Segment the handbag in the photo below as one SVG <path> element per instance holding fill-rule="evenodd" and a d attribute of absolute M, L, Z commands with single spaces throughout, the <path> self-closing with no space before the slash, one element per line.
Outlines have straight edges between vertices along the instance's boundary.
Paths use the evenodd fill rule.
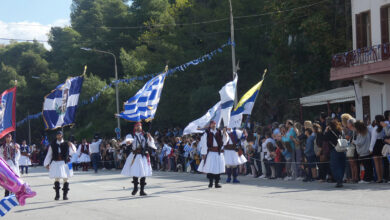
<path fill-rule="evenodd" d="M 337 136 L 333 130 L 331 129 L 330 129 L 334 136 L 338 137 L 337 143 L 334 147 L 337 152 L 346 152 L 349 145 L 349 141 L 347 139 L 340 137 L 342 136 Z M 330 143 L 333 145 L 333 143 L 329 142 Z"/>

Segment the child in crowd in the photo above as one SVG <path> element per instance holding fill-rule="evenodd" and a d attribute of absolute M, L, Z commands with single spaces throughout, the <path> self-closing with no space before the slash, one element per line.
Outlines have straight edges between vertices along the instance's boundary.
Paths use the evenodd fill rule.
<path fill-rule="evenodd" d="M 286 178 L 285 176 L 284 180 L 292 180 L 292 150 L 291 146 L 289 142 L 282 142 L 282 143 L 284 146 L 282 152 L 282 154 L 286 162 Z"/>
<path fill-rule="evenodd" d="M 266 163 L 266 168 L 269 172 L 270 170 L 270 175 L 269 179 L 275 179 L 276 177 L 275 169 L 275 165 L 274 160 L 276 156 L 275 149 L 275 148 L 272 142 L 268 142 L 270 143 L 267 143 L 267 149 L 269 153 L 268 154 L 266 158 L 267 162 Z"/>
<path fill-rule="evenodd" d="M 256 171 L 254 163 L 255 161 L 254 162 L 255 151 L 252 144 L 248 144 L 247 147 L 247 153 L 248 157 L 247 157 L 248 162 L 247 162 L 250 166 L 251 169 L 251 173 L 253 177 L 256 177 Z"/>
<path fill-rule="evenodd" d="M 282 142 L 278 141 L 277 140 L 276 145 L 277 147 L 275 151 L 275 156 L 274 160 L 275 162 L 276 178 L 281 179 L 283 174 L 283 158 L 282 153 L 284 149 Z"/>

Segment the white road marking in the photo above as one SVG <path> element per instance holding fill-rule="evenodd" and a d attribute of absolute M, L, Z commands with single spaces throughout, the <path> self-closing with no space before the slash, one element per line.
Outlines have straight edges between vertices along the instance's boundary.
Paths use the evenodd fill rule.
<path fill-rule="evenodd" d="M 171 195 L 166 195 L 168 196 L 161 196 L 164 197 L 174 199 L 179 199 L 185 201 L 191 202 L 195 202 L 201 204 L 213 205 L 215 206 L 232 208 L 242 210 L 254 212 L 264 214 L 272 215 L 280 217 L 289 218 L 287 219 L 308 220 L 330 220 L 329 218 L 325 218 L 294 213 L 284 211 L 268 209 L 255 207 L 253 206 L 249 206 L 223 202 L 209 200 L 199 199 L 191 197 L 187 197 Z"/>

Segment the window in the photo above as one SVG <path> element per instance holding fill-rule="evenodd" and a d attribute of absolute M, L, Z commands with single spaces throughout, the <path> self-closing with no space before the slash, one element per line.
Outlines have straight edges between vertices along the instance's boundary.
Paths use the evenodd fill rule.
<path fill-rule="evenodd" d="M 364 12 L 360 14 L 356 14 L 356 43 L 357 48 L 363 48 L 372 46 L 371 39 L 371 25 L 370 12 Z"/>
<path fill-rule="evenodd" d="M 390 38 L 390 34 L 389 32 L 390 28 L 390 24 L 389 20 L 390 18 L 390 6 L 389 5 L 381 7 L 381 13 L 380 11 L 381 21 L 381 38 L 382 44 L 389 43 Z"/>

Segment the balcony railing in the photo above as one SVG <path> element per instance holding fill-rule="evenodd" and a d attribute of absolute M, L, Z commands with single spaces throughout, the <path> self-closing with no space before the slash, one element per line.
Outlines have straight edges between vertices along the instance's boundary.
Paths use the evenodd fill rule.
<path fill-rule="evenodd" d="M 361 48 L 356 50 L 351 51 L 334 55 L 332 59 L 332 68 L 348 67 L 377 62 L 385 60 L 390 58 L 390 43 L 384 43 L 386 44 L 377 45 L 365 48 Z"/>

